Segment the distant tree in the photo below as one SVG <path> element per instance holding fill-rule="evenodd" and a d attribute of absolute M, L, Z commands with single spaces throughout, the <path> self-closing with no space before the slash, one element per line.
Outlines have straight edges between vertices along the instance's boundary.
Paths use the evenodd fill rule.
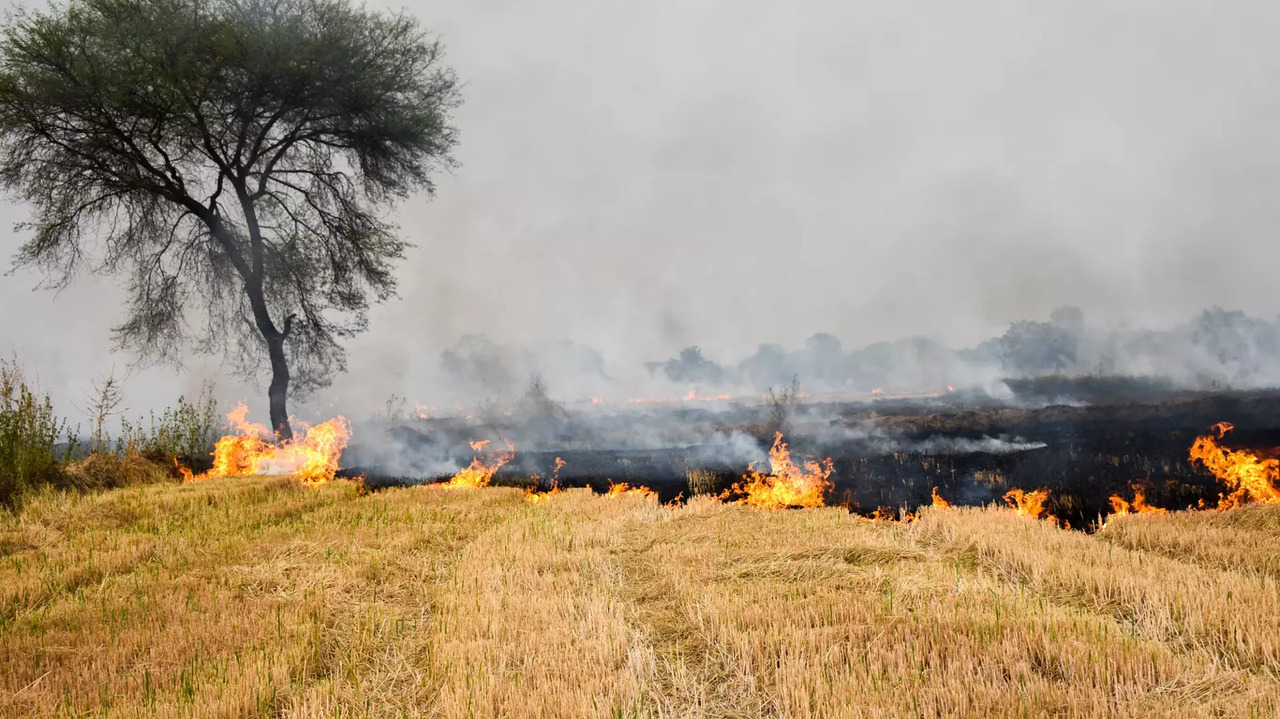
<path fill-rule="evenodd" d="M 806 339 L 805 346 L 800 355 L 798 364 L 807 375 L 828 386 L 837 386 L 843 383 L 845 359 L 841 341 L 831 333 L 818 333 Z"/>
<path fill-rule="evenodd" d="M 661 364 L 664 373 L 672 382 L 685 383 L 702 382 L 712 384 L 720 382 L 724 374 L 723 369 L 716 363 L 706 359 L 698 346 L 691 346 L 682 350 L 676 358 L 670 359 Z"/>
<path fill-rule="evenodd" d="M 432 191 L 431 174 L 450 165 L 455 136 L 448 114 L 459 102 L 455 76 L 441 64 L 441 48 L 410 16 L 382 14 L 338 0 L 71 0 L 43 12 L 21 14 L 0 33 L 0 181 L 33 208 L 32 235 L 14 262 L 44 269 L 48 285 L 63 286 L 82 268 L 130 276 L 127 319 L 114 330 L 117 343 L 150 360 L 177 362 L 188 339 L 197 351 L 225 353 L 242 373 L 255 373 L 266 359 L 271 367 L 270 421 L 281 438 L 291 437 L 286 396 L 323 386 L 346 365 L 339 341 L 366 328 L 369 305 L 395 295 L 394 267 L 408 246 L 384 218 L 391 205 L 418 190 Z"/>
<path fill-rule="evenodd" d="M 999 347 L 1004 365 L 1008 369 L 1025 376 L 1062 372 L 1075 363 L 1080 338 L 1055 323 L 1023 320 L 1012 323 L 999 342 Z"/>
<path fill-rule="evenodd" d="M 738 363 L 737 370 L 747 377 L 754 387 L 761 389 L 786 382 L 796 374 L 785 349 L 780 345 L 772 343 L 760 344 L 756 353 Z"/>

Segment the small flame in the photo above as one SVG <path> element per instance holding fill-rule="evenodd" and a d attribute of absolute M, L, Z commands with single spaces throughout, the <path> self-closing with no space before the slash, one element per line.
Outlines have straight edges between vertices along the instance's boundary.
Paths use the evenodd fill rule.
<path fill-rule="evenodd" d="M 314 488 L 332 480 L 339 467 L 339 459 L 351 436 L 350 424 L 340 416 L 312 427 L 299 423 L 302 436 L 276 443 L 265 440 L 272 435 L 265 426 L 247 421 L 248 406 L 240 404 L 228 414 L 229 426 L 233 433 L 220 438 L 215 444 L 212 469 L 197 476 L 187 468 L 179 467 L 185 483 L 215 478 L 247 476 L 259 474 L 293 474 L 303 485 Z"/>
<path fill-rule="evenodd" d="M 1165 514 L 1167 510 L 1162 508 L 1153 507 L 1145 503 L 1145 496 L 1143 488 L 1135 485 L 1133 489 L 1135 497 L 1131 504 L 1118 495 L 1113 495 L 1109 499 L 1113 512 L 1113 516 L 1142 513 L 1157 514 Z"/>
<path fill-rule="evenodd" d="M 513 459 L 515 455 L 514 445 L 506 441 L 507 451 L 497 454 L 491 463 L 486 463 L 478 457 L 473 457 L 471 464 L 457 473 L 447 482 L 442 485 L 446 488 L 471 487 L 484 487 L 488 485 L 498 470 Z M 470 443 L 474 451 L 479 452 L 488 444 L 489 439 Z"/>
<path fill-rule="evenodd" d="M 742 501 L 751 506 L 768 509 L 792 507 L 818 507 L 824 505 L 824 495 L 834 484 L 827 479 L 833 472 L 833 462 L 829 457 L 822 462 L 808 461 L 798 466 L 792 461 L 788 447 L 782 440 L 782 432 L 777 432 L 770 453 L 770 473 L 762 474 L 753 464 L 743 476 L 744 483 L 735 484 L 729 492 L 746 495 Z"/>
<path fill-rule="evenodd" d="M 562 492 L 558 486 L 553 486 L 548 492 L 538 492 L 533 489 L 527 490 L 524 496 L 526 502 L 535 504 L 548 502 L 554 496 Z"/>
<path fill-rule="evenodd" d="M 1015 488 L 1008 491 L 1003 497 L 1016 512 L 1020 516 L 1029 517 L 1035 519 L 1046 518 L 1049 512 L 1044 506 L 1050 492 L 1046 489 L 1030 491 Z"/>
<path fill-rule="evenodd" d="M 603 402 L 601 398 L 594 396 L 588 396 L 592 404 L 602 404 Z"/>
<path fill-rule="evenodd" d="M 879 387 L 872 389 L 871 394 L 874 395 L 878 395 L 883 394 L 883 389 Z"/>
<path fill-rule="evenodd" d="M 683 399 L 686 401 L 728 401 L 732 400 L 732 396 L 726 393 L 712 396 L 699 395 L 696 389 L 691 389 Z"/>
<path fill-rule="evenodd" d="M 955 386 L 951 385 L 947 385 L 947 389 L 946 387 L 948 393 L 954 392 L 956 390 Z"/>
<path fill-rule="evenodd" d="M 557 456 L 555 459 L 553 470 L 553 483 L 558 478 L 558 473 L 567 463 L 561 458 Z"/>
<path fill-rule="evenodd" d="M 1190 450 L 1190 459 L 1203 465 L 1228 487 L 1230 493 L 1220 495 L 1219 510 L 1253 502 L 1272 504 L 1280 503 L 1280 460 L 1262 457 L 1250 450 L 1233 450 L 1222 447 L 1217 442 L 1234 428 L 1230 423 L 1220 422 L 1212 427 L 1213 433 L 1196 438 Z"/>
<path fill-rule="evenodd" d="M 938 494 L 938 490 L 936 486 L 932 488 L 932 506 L 935 508 L 949 508 L 953 505 Z"/>
<path fill-rule="evenodd" d="M 605 498 L 616 499 L 623 497 L 639 497 L 648 500 L 657 501 L 657 493 L 647 487 L 643 486 L 632 487 L 626 483 L 614 483 L 610 479 L 610 486 L 605 494 Z"/>

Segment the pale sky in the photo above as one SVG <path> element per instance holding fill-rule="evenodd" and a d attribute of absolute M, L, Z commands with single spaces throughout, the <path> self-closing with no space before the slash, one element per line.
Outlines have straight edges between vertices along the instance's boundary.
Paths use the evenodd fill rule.
<path fill-rule="evenodd" d="M 1280 311 L 1274 277 L 1280 255 L 1280 44 L 1275 42 L 1280 6 L 1271 2 L 1035 2 L 1024 0 L 966 2 L 545 1 L 442 0 L 405 8 L 443 36 L 450 62 L 464 82 L 457 172 L 438 178 L 438 197 L 411 199 L 398 213 L 402 231 L 417 246 L 401 270 L 401 299 L 374 311 L 371 331 L 351 345 L 351 374 L 335 380 L 334 394 L 381 403 L 390 392 L 415 395 L 438 380 L 438 353 L 463 333 L 484 333 L 504 342 L 564 337 L 599 347 L 616 366 L 663 358 L 695 342 L 714 360 L 735 361 L 766 340 L 796 347 L 814 332 L 832 332 L 848 347 L 923 333 L 963 346 L 1000 332 L 1012 319 L 1045 317 L 1056 305 L 1078 304 L 1092 324 L 1132 323 L 1166 328 L 1213 304 L 1272 318 Z M 31 292 L 35 276 L 0 276 L 0 351 L 14 351 L 63 402 L 79 401 L 92 379 L 132 359 L 109 351 L 109 328 L 121 318 L 114 282 L 86 279 L 60 296 Z M 161 368 L 134 376 L 126 386 L 133 408 L 165 403 L 216 365 L 180 372 Z M 264 392 L 227 387 L 224 398 L 257 400 Z M 23 208 L 4 204 L 0 224 L 21 219 Z M 6 234 L 0 252 L 11 255 L 23 237 Z"/>

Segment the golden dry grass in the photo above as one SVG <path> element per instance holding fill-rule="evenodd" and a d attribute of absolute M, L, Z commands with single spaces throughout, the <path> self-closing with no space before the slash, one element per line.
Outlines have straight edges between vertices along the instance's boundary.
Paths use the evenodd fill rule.
<path fill-rule="evenodd" d="M 1275 716 L 1280 710 L 1280 594 L 1270 552 L 1280 519 L 1276 508 L 1118 518 L 1095 537 L 1062 530 L 999 509 L 926 511 L 913 525 L 868 522 L 835 509 L 763 512 L 699 497 L 677 510 L 637 497 L 608 499 L 575 489 L 529 505 L 518 490 L 413 488 L 362 495 L 342 481 L 311 492 L 283 479 L 252 478 L 126 488 L 93 495 L 45 494 L 32 499 L 20 516 L 0 520 L 0 716 L 528 717 Z"/>

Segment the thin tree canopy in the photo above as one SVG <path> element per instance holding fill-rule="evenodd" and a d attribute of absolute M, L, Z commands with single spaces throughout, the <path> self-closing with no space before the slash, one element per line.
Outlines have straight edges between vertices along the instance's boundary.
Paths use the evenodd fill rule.
<path fill-rule="evenodd" d="M 149 360 L 176 360 L 188 348 L 225 355 L 250 374 L 269 361 L 271 422 L 282 437 L 291 436 L 285 404 L 287 393 L 321 387 L 346 366 L 341 340 L 366 328 L 369 304 L 395 295 L 394 267 L 408 247 L 385 218 L 394 203 L 420 191 L 433 192 L 432 174 L 449 167 L 456 134 L 448 116 L 460 101 L 455 76 L 442 62 L 442 47 L 409 16 L 376 13 L 341 0 L 70 0 L 45 12 L 21 14 L 0 34 L 0 181 L 33 209 L 32 220 L 19 228 L 31 234 L 14 262 L 43 269 L 50 285 L 63 286 L 81 269 L 128 275 L 130 294 L 126 318 L 115 330 L 118 344 Z"/>

